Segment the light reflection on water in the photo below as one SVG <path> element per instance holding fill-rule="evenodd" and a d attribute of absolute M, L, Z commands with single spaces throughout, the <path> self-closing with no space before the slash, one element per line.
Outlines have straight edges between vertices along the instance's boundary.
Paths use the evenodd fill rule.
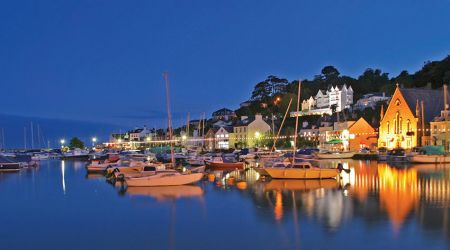
<path fill-rule="evenodd" d="M 119 249 L 123 248 L 174 249 L 227 249 L 231 246 L 236 249 L 267 249 L 282 248 L 287 249 L 316 248 L 377 249 L 381 248 L 394 249 L 405 247 L 412 249 L 440 249 L 449 248 L 450 166 L 430 165 L 396 168 L 385 163 L 347 160 L 342 162 L 345 168 L 351 169 L 350 173 L 343 172 L 340 180 L 272 180 L 261 178 L 255 170 L 212 173 L 197 185 L 179 187 L 125 188 L 119 182 L 112 186 L 100 175 L 86 175 L 83 162 L 61 161 L 42 162 L 38 169 L 23 170 L 19 173 L 0 173 L 0 214 L 0 224 L 12 226 L 0 228 L 0 243 L 8 249 L 59 249 L 62 243 L 65 249 Z M 103 240 L 116 232 L 120 227 L 120 239 L 112 241 Z M 325 167 L 336 166 L 337 161 L 320 162 Z M 82 241 L 74 239 L 72 235 L 77 235 Z"/>

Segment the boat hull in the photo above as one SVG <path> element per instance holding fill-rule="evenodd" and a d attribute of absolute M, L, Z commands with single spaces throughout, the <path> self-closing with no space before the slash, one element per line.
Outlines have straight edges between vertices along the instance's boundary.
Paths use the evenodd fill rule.
<path fill-rule="evenodd" d="M 165 173 L 159 174 L 151 176 L 138 178 L 126 178 L 126 182 L 129 187 L 141 187 L 162 186 L 171 186 L 186 185 L 195 183 L 199 181 L 203 178 L 203 173 L 182 174 Z"/>
<path fill-rule="evenodd" d="M 243 170 L 244 168 L 244 164 L 243 162 L 229 163 L 224 163 L 208 162 L 207 160 L 206 164 L 207 168 L 214 171 L 215 170 Z"/>
<path fill-rule="evenodd" d="M 316 154 L 316 158 L 321 159 L 345 159 L 352 158 L 355 154 L 355 152 L 346 152 L 344 153 L 318 153 Z"/>
<path fill-rule="evenodd" d="M 263 168 L 273 179 L 327 179 L 336 178 L 339 173 L 338 169 L 320 169 L 322 168 L 314 169 L 309 169 L 289 168 Z"/>
<path fill-rule="evenodd" d="M 434 163 L 438 164 L 439 163 L 450 163 L 450 156 L 442 155 L 414 155 L 408 157 L 408 161 L 414 163 Z"/>

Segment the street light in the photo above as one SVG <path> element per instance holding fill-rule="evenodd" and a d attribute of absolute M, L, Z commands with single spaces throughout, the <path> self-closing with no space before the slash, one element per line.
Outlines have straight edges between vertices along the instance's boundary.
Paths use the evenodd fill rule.
<path fill-rule="evenodd" d="M 96 142 L 97 142 L 97 138 L 95 137 L 93 137 L 92 140 L 92 147 L 94 147 Z"/>
<path fill-rule="evenodd" d="M 61 148 L 63 148 L 65 143 L 65 139 L 62 139 L 60 140 Z"/>

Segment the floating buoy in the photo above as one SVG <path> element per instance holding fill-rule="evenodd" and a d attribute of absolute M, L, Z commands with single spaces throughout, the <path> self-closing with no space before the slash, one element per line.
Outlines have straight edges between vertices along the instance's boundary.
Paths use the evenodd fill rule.
<path fill-rule="evenodd" d="M 241 182 L 237 182 L 236 187 L 241 190 L 243 190 L 247 189 L 247 182 L 243 181 L 239 181 Z"/>
<path fill-rule="evenodd" d="M 208 177 L 208 181 L 213 182 L 215 181 L 215 175 L 213 174 L 208 174 L 207 179 Z"/>

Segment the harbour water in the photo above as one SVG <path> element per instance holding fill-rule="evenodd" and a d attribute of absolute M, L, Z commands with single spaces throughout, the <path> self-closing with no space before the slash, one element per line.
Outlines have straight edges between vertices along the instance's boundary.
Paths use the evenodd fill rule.
<path fill-rule="evenodd" d="M 194 186 L 166 188 L 131 188 L 127 190 L 120 185 L 108 183 L 104 177 L 86 174 L 84 162 L 51 160 L 42 162 L 39 168 L 27 169 L 17 173 L 0 173 L 0 249 L 350 249 L 450 249 L 450 166 L 430 165 L 420 165 L 409 167 L 392 167 L 384 163 L 349 160 L 342 163 L 352 171 L 348 174 L 344 172 L 341 180 L 303 181 L 262 180 L 254 169 L 243 172 L 216 173 L 217 178 L 213 182 L 207 179 Z M 331 166 L 337 162 L 327 162 Z"/>

